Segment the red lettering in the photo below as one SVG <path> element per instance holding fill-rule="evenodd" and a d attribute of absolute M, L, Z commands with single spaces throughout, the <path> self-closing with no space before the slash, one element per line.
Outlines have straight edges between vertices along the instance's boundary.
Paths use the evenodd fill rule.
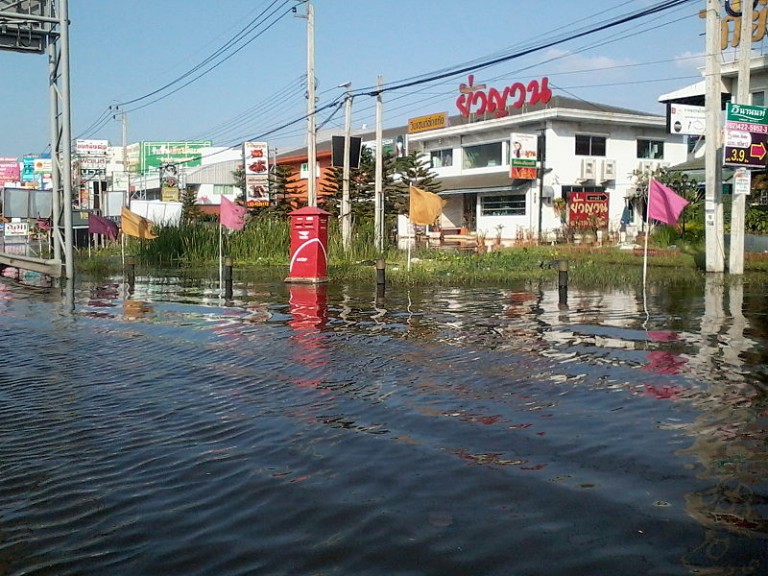
<path fill-rule="evenodd" d="M 473 113 L 483 115 L 487 113 L 493 114 L 497 117 L 502 117 L 509 114 L 507 100 L 510 96 L 514 100 L 511 105 L 516 108 L 521 108 L 527 100 L 529 104 L 548 103 L 552 97 L 552 92 L 549 87 L 547 77 L 543 77 L 540 81 L 535 79 L 530 81 L 527 85 L 517 81 L 500 91 L 495 88 L 486 89 L 486 84 L 474 85 L 474 75 L 469 75 L 466 83 L 461 83 L 459 87 L 460 94 L 456 100 L 456 105 L 461 114 L 465 117 L 469 117 Z"/>

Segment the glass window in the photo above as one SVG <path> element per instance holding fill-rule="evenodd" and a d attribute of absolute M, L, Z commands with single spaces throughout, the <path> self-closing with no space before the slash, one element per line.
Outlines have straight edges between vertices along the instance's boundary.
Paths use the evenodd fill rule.
<path fill-rule="evenodd" d="M 757 106 L 765 106 L 765 91 L 758 91 L 751 94 L 751 101 L 752 105 Z"/>
<path fill-rule="evenodd" d="M 664 142 L 659 140 L 641 139 L 637 139 L 637 158 L 644 159 L 663 159 L 664 155 Z"/>
<path fill-rule="evenodd" d="M 442 150 L 437 150 L 431 151 L 430 157 L 431 163 L 431 168 L 436 168 L 447 167 L 452 166 L 452 149 L 444 149 Z"/>
<path fill-rule="evenodd" d="M 481 213 L 485 216 L 522 216 L 526 215 L 526 194 L 504 194 L 506 195 L 481 196 Z"/>
<path fill-rule="evenodd" d="M 583 135 L 576 134 L 575 139 L 575 154 L 582 156 L 599 156 L 604 157 L 606 154 L 606 138 L 601 136 Z"/>
<path fill-rule="evenodd" d="M 235 191 L 235 186 L 231 185 L 224 185 L 214 184 L 213 191 L 213 195 L 232 195 Z"/>
<path fill-rule="evenodd" d="M 463 147 L 463 151 L 464 157 L 463 168 L 478 168 L 502 165 L 502 142 L 494 143 Z"/>

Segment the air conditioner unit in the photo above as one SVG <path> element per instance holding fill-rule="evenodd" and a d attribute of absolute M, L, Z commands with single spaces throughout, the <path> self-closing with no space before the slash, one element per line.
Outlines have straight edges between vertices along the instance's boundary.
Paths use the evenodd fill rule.
<path fill-rule="evenodd" d="M 654 162 L 650 161 L 640 161 L 638 165 L 638 171 L 642 173 L 651 172 L 655 169 Z"/>
<path fill-rule="evenodd" d="M 580 176 L 582 179 L 591 180 L 595 178 L 595 160 L 590 158 L 584 158 L 581 162 L 581 169 Z"/>
<path fill-rule="evenodd" d="M 609 160 L 607 159 L 602 161 L 601 166 L 601 180 L 605 181 L 610 180 L 616 180 L 616 165 L 615 160 Z"/>

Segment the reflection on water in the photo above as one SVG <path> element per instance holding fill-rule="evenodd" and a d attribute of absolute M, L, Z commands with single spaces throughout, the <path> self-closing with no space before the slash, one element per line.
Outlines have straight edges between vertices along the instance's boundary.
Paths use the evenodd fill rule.
<path fill-rule="evenodd" d="M 768 573 L 768 374 L 766 356 L 768 298 L 762 286 L 728 282 L 712 274 L 698 287 L 649 288 L 646 301 L 638 290 L 600 292 L 571 289 L 564 303 L 556 286 L 521 285 L 514 288 L 376 290 L 375 286 L 310 285 L 248 280 L 234 286 L 234 301 L 220 301 L 216 286 L 202 278 L 141 277 L 130 290 L 119 280 L 77 284 L 71 308 L 56 296 L 0 284 L 1 350 L 4 366 L 0 381 L 0 549 L 2 573 L 271 574 L 665 574 L 758 575 Z"/>

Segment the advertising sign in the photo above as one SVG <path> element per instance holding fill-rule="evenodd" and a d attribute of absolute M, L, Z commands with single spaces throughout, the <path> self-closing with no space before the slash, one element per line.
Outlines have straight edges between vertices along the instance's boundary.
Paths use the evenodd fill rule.
<path fill-rule="evenodd" d="M 595 228 L 599 229 L 608 227 L 609 201 L 609 195 L 604 192 L 591 192 L 581 191 L 579 192 L 571 192 L 568 201 L 569 209 L 568 222 L 571 227 L 582 229 L 588 229 Z"/>
<path fill-rule="evenodd" d="M 75 154 L 82 156 L 106 156 L 108 147 L 108 140 L 75 140 Z"/>
<path fill-rule="evenodd" d="M 246 191 L 245 196 L 247 205 L 251 207 L 268 205 L 269 199 L 269 151 L 267 142 L 243 142 L 243 157 Z"/>
<path fill-rule="evenodd" d="M 705 119 L 705 107 L 701 106 L 687 105 L 672 103 L 668 105 L 668 128 L 671 134 L 679 134 L 703 136 L 705 133 L 706 120 Z"/>
<path fill-rule="evenodd" d="M 6 222 L 4 229 L 4 238 L 26 238 L 29 233 L 29 226 L 27 222 Z"/>
<path fill-rule="evenodd" d="M 724 135 L 723 166 L 765 169 L 766 165 L 766 157 L 768 153 L 768 108 L 764 107 L 743 105 L 729 102 L 726 108 L 726 121 Z"/>
<path fill-rule="evenodd" d="M 536 134 L 512 133 L 510 143 L 510 177 L 514 179 L 522 179 L 531 180 L 537 178 L 538 138 Z"/>
<path fill-rule="evenodd" d="M 743 195 L 749 195 L 751 190 L 751 171 L 744 168 L 739 168 L 734 171 L 733 178 L 733 194 L 736 195 L 742 194 Z"/>
<path fill-rule="evenodd" d="M 444 128 L 448 125 L 448 114 L 444 112 L 408 119 L 408 132 L 409 134 Z"/>
<path fill-rule="evenodd" d="M 174 164 L 166 164 L 161 167 L 160 172 L 161 194 L 161 200 L 164 202 L 170 202 L 179 201 L 179 188 L 178 167 Z"/>
<path fill-rule="evenodd" d="M 49 158 L 37 158 L 34 160 L 33 169 L 35 174 L 48 174 L 52 172 L 52 160 Z"/>
<path fill-rule="evenodd" d="M 24 157 L 22 161 L 21 180 L 23 182 L 32 182 L 39 183 L 39 175 L 35 173 L 35 165 L 37 158 L 33 157 Z"/>
<path fill-rule="evenodd" d="M 211 146 L 213 142 L 209 141 L 147 142 L 141 142 L 140 157 L 140 172 L 159 172 L 161 166 L 168 164 L 174 164 L 180 167 L 196 167 L 201 165 L 202 149 Z"/>
<path fill-rule="evenodd" d="M 20 175 L 21 173 L 19 163 L 16 158 L 8 157 L 0 157 L 0 186 L 4 185 L 8 182 L 16 182 L 20 181 Z"/>

